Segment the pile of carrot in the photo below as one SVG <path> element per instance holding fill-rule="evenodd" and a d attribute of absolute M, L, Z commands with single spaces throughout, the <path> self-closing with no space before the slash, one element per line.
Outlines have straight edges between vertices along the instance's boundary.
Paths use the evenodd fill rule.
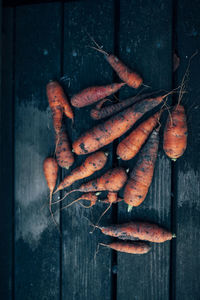
<path fill-rule="evenodd" d="M 78 203 L 85 208 L 93 207 L 100 203 L 108 205 L 94 227 L 100 229 L 103 234 L 118 238 L 118 240 L 108 244 L 99 244 L 115 250 L 133 254 L 143 254 L 149 252 L 151 246 L 146 242 L 162 243 L 175 237 L 172 233 L 156 224 L 140 221 L 104 227 L 98 225 L 103 216 L 113 204 L 121 202 L 128 204 L 128 211 L 142 204 L 146 197 L 152 182 L 159 146 L 159 131 L 162 124 L 161 116 L 164 110 L 166 99 L 174 91 L 164 94 L 140 94 L 116 103 L 106 98 L 115 93 L 126 86 L 136 89 L 143 84 L 142 76 L 127 66 L 113 54 L 109 54 L 105 51 L 93 40 L 97 50 L 105 56 L 106 60 L 118 75 L 122 82 L 99 86 L 88 87 L 72 96 L 69 101 L 61 84 L 57 81 L 50 81 L 46 86 L 47 97 L 52 113 L 52 117 L 55 134 L 55 150 L 53 155 L 44 159 L 43 169 L 49 190 L 49 211 L 55 223 L 54 214 L 51 207 L 63 201 L 73 192 L 79 192 L 83 194 L 62 208 L 62 209 Z M 187 146 L 187 124 L 185 111 L 179 100 L 170 112 L 164 129 L 163 149 L 166 155 L 174 161 L 182 156 Z M 95 120 L 106 119 L 88 130 L 72 143 L 65 128 L 65 117 L 74 123 L 74 113 L 72 106 L 78 109 L 95 104 L 90 111 L 90 117 Z M 136 157 L 135 164 L 129 174 L 121 167 L 106 169 L 109 154 L 100 149 L 111 143 L 131 129 L 132 130 L 118 145 L 116 151 L 117 158 L 126 161 Z M 59 167 L 67 169 L 71 168 L 66 177 L 59 183 L 57 176 Z M 53 201 L 53 194 L 65 189 L 67 190 L 62 200 Z M 88 155 L 79 166 L 73 167 L 77 155 Z M 101 191 L 108 191 L 106 199 L 97 199 Z M 119 191 L 124 188 L 123 197 L 119 197 Z M 96 176 L 96 172 L 105 169 L 101 174 Z M 86 206 L 83 201 L 90 202 Z M 84 183 L 79 181 L 86 178 Z M 139 121 L 144 116 L 145 120 Z"/>

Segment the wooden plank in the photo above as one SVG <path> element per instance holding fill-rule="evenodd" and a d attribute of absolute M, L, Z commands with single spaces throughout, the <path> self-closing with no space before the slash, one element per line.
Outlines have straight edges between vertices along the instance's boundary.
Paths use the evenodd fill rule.
<path fill-rule="evenodd" d="M 0 113 L 0 160 L 1 158 L 0 177 L 1 186 L 0 193 L 1 204 L 0 215 L 1 241 L 0 247 L 1 267 L 0 294 L 0 299 L 12 299 L 12 272 L 13 260 L 12 262 L 13 254 L 13 220 L 12 222 L 13 214 L 13 105 L 12 107 L 13 97 L 12 80 L 13 72 L 12 58 L 13 34 L 13 9 L 4 9 L 2 13 L 3 18 L 2 37 L 1 43 L 5 46 L 1 48 L 1 77 L 2 75 L 1 88 Z"/>
<path fill-rule="evenodd" d="M 70 97 L 82 89 L 94 85 L 108 84 L 112 82 L 112 70 L 105 61 L 102 55 L 87 47 L 88 45 L 92 45 L 92 41 L 88 38 L 87 31 L 101 44 L 109 51 L 113 51 L 113 33 L 114 29 L 113 12 L 113 1 L 88 1 L 65 3 L 64 12 L 64 75 L 63 79 L 67 92 Z M 62 272 L 62 295 L 63 299 L 110 299 L 111 295 L 111 252 L 104 249 L 94 258 L 98 243 L 104 239 L 97 229 L 93 235 L 88 234 L 91 229 L 88 222 L 84 217 L 88 217 L 92 222 L 96 222 L 101 213 L 106 207 L 98 205 L 89 210 L 82 208 L 77 204 L 63 212 L 62 219 L 63 241 Z M 72 131 L 70 122 L 68 122 L 68 131 L 72 140 L 76 139 L 83 132 L 96 123 L 90 119 L 89 114 L 91 107 L 83 109 L 75 109 L 75 126 Z M 105 148 L 110 152 L 109 157 L 109 161 L 102 171 L 97 173 L 93 177 L 100 175 L 112 165 L 112 145 Z M 86 157 L 76 157 L 76 163 L 73 167 L 80 164 Z M 105 222 L 110 218 L 109 212 L 102 221 Z"/>
<path fill-rule="evenodd" d="M 45 157 L 54 153 L 54 141 L 51 114 L 46 97 L 45 86 L 49 79 L 56 77 L 60 74 L 61 21 L 61 4 L 42 4 L 38 5 L 17 7 L 16 12 L 15 77 L 15 197 L 15 299 L 60 299 L 60 243 L 58 231 L 50 218 L 47 206 L 42 209 L 48 201 L 48 189 L 44 178 L 42 165 Z"/>
<path fill-rule="evenodd" d="M 171 86 L 171 52 L 172 48 L 171 44 L 172 34 L 172 6 L 171 1 L 165 2 L 160 0 L 154 1 L 126 1 L 120 1 L 119 46 L 119 57 L 131 67 L 136 69 L 143 75 L 144 83 L 151 86 L 155 90 L 163 89 L 170 90 Z M 117 284 L 117 300 L 125 299 L 129 300 L 138 299 L 142 300 L 153 299 L 169 299 L 170 257 L 170 242 L 152 245 L 151 251 L 145 255 L 137 256 L 119 253 L 117 259 L 118 263 Z M 170 229 L 171 189 L 171 163 L 165 156 L 161 148 L 157 159 L 153 181 L 146 199 L 139 207 L 135 208 L 128 214 L 126 205 L 122 203 L 119 204 L 119 223 L 136 219 L 152 221 Z M 125 163 L 120 161 L 120 165 L 122 165 L 132 168 L 138 157 Z M 119 94 L 124 98 L 134 94 L 133 90 L 127 88 L 126 92 Z"/>
<path fill-rule="evenodd" d="M 176 218 L 176 225 L 175 223 L 177 238 L 175 241 L 174 254 L 175 258 L 173 268 L 174 277 L 173 284 L 173 295 L 175 299 L 199 299 L 200 273 L 199 267 L 200 263 L 200 235 L 199 231 L 200 225 L 200 220 L 199 216 L 200 210 L 200 205 L 199 201 L 200 195 L 200 160 L 198 150 L 200 147 L 200 123 L 199 114 L 200 110 L 199 103 L 199 94 L 200 90 L 199 83 L 199 71 L 200 57 L 198 53 L 191 63 L 189 80 L 187 88 L 188 94 L 183 97 L 182 104 L 185 106 L 188 118 L 188 147 L 183 157 L 177 160 L 174 166 L 174 178 L 175 198 L 174 198 L 176 210 L 175 216 Z M 180 58 L 180 67 L 177 71 L 176 84 L 180 83 L 184 74 L 190 57 L 196 50 L 200 48 L 199 32 L 200 24 L 199 16 L 200 10 L 200 4 L 198 0 L 190 2 L 185 0 L 177 3 L 177 11 L 176 30 L 177 34 L 176 49 Z"/>

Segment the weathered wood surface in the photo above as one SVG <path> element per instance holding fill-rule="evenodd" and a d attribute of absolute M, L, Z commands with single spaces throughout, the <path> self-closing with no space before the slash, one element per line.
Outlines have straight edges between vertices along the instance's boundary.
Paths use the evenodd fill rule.
<path fill-rule="evenodd" d="M 15 179 L 14 177 L 15 214 L 14 218 L 15 226 L 15 299 L 60 299 L 60 242 L 59 235 L 51 221 L 47 207 L 48 199 L 48 191 L 44 177 L 42 165 L 45 157 L 54 153 L 54 131 L 53 133 L 51 114 L 48 105 L 45 88 L 46 84 L 50 78 L 56 77 L 60 75 L 61 17 L 61 4 L 44 4 L 40 5 L 16 7 L 15 56 L 15 123 L 14 134 L 15 142 L 14 155 Z"/>
<path fill-rule="evenodd" d="M 132 1 L 130 6 L 129 1 L 120 1 L 119 49 L 119 55 L 122 60 L 140 72 L 144 78 L 144 83 L 152 87 L 153 90 L 165 89 L 170 91 L 171 87 L 171 59 L 172 47 L 171 43 L 172 37 L 172 6 L 171 1 L 165 2 L 159 1 Z M 146 299 L 155 299 L 156 300 L 169 298 L 170 258 L 170 242 L 158 245 L 153 245 L 151 250 L 147 255 L 134 256 L 118 253 L 117 299 Z M 165 157 L 160 141 L 160 149 L 155 168 L 154 178 L 148 194 L 143 203 L 138 207 L 133 208 L 130 214 L 127 211 L 127 205 L 119 203 L 119 223 L 130 220 L 138 219 L 152 221 L 170 229 L 171 193 L 171 162 Z M 127 167 L 131 169 L 137 159 L 137 155 L 135 159 L 126 162 Z M 127 89 L 127 93 L 122 95 L 124 97 L 129 96 L 133 91 Z M 121 159 L 119 164 L 124 165 Z"/>
<path fill-rule="evenodd" d="M 13 172 L 13 109 L 12 105 L 13 101 L 13 63 L 12 65 L 13 57 L 12 49 L 13 43 L 13 9 L 5 9 L 2 16 L 3 17 L 1 37 L 1 45 L 5 45 L 1 49 L 1 68 L 2 66 L 1 80 L 0 113 L 0 161 L 0 180 L 1 184 L 0 193 L 0 201 L 1 205 L 0 214 L 0 229 L 2 242 L 0 244 L 0 267 L 1 271 L 0 288 L 0 299 L 12 299 L 12 288 L 13 246 Z M 1 7 L 0 10 L 2 14 Z"/>
<path fill-rule="evenodd" d="M 199 79 L 200 53 L 191 61 L 189 80 L 187 86 L 188 93 L 182 98 L 182 104 L 186 107 L 186 111 L 188 120 L 188 147 L 183 157 L 178 160 L 174 165 L 174 177 L 173 184 L 175 189 L 174 198 L 174 210 L 175 208 L 174 222 L 177 238 L 174 242 L 173 254 L 175 258 L 173 266 L 173 295 L 176 300 L 185 299 L 199 299 L 200 295 L 199 291 L 200 283 L 200 215 L 200 158 L 199 154 L 200 144 L 200 126 L 199 109 L 200 101 L 199 96 L 200 92 Z M 185 0 L 178 2 L 176 9 L 176 42 L 175 46 L 180 59 L 180 67 L 175 74 L 176 75 L 175 82 L 180 82 L 186 70 L 190 57 L 194 54 L 196 50 L 200 50 L 200 42 L 199 38 L 200 30 L 200 21 L 199 17 L 200 7 L 200 2 L 196 0 L 191 2 Z"/>
<path fill-rule="evenodd" d="M 162 148 L 162 132 L 159 153 L 152 185 L 146 199 L 142 205 L 128 214 L 126 205 L 121 203 L 102 219 L 102 224 L 138 219 L 143 219 L 157 222 L 177 233 L 177 239 L 160 245 L 154 245 L 148 255 L 134 256 L 114 252 L 102 247 L 95 258 L 98 242 L 110 241 L 96 230 L 92 235 L 88 234 L 91 228 L 86 218 L 95 222 L 105 207 L 99 204 L 88 211 L 77 205 L 55 215 L 62 231 L 61 238 L 49 215 L 48 209 L 44 204 L 48 202 L 48 190 L 42 173 L 42 163 L 45 156 L 54 154 L 54 137 L 50 110 L 46 99 L 45 86 L 49 79 L 59 78 L 69 97 L 81 89 L 93 85 L 105 84 L 119 80 L 101 54 L 87 47 L 92 44 L 86 32 L 93 36 L 109 52 L 114 52 L 130 66 L 137 69 L 144 77 L 144 83 L 155 89 L 164 89 L 169 90 L 180 83 L 190 57 L 199 47 L 199 20 L 200 6 L 197 0 L 192 3 L 187 0 L 176 2 L 159 0 L 153 1 L 104 0 L 68 1 L 20 6 L 26 1 L 7 1 L 7 5 L 21 4 L 15 8 L 4 8 L 3 33 L 3 85 L 1 101 L 0 135 L 1 141 L 1 190 L 1 231 L 2 241 L 0 250 L 1 258 L 1 270 L 0 291 L 1 299 L 42 299 L 169 299 L 199 299 L 200 236 L 199 231 L 199 139 L 199 95 L 198 77 L 199 55 L 194 58 L 190 70 L 189 93 L 182 98 L 187 110 L 189 131 L 188 148 L 183 157 L 174 164 L 164 155 Z M 90 107 L 81 110 L 75 109 L 75 125 L 65 118 L 66 127 L 71 141 L 96 123 L 89 118 Z M 117 163 L 113 148 L 110 144 L 106 148 L 110 153 L 108 163 L 104 169 L 93 176 L 95 177 Z M 174 74 L 172 70 L 172 60 L 174 48 L 182 60 L 180 67 Z M 119 94 L 120 98 L 125 98 L 136 92 L 126 87 Z M 131 168 L 138 157 L 130 162 L 119 161 L 120 165 Z M 75 168 L 86 158 L 82 156 L 76 158 Z M 63 206 L 75 198 L 76 194 L 63 202 Z M 71 171 L 63 171 L 59 173 L 60 178 Z"/>
<path fill-rule="evenodd" d="M 109 83 L 113 82 L 112 71 L 101 54 L 90 48 L 88 46 L 93 44 L 87 34 L 88 33 L 104 45 L 105 49 L 109 51 L 113 51 L 114 21 L 113 0 L 106 1 L 102 0 L 97 2 L 91 1 L 71 3 L 65 3 L 64 8 L 64 67 L 62 80 L 70 97 L 75 93 L 89 86 Z M 103 239 L 97 229 L 92 235 L 88 233 L 92 229 L 86 217 L 95 223 L 106 205 L 98 205 L 89 210 L 82 208 L 78 203 L 73 206 L 65 210 L 62 215 L 62 230 L 63 234 L 62 245 L 62 293 L 63 299 L 69 298 L 70 299 L 110 299 L 111 295 L 111 252 L 101 248 L 95 259 L 95 254 L 98 244 Z M 68 130 L 71 140 L 75 139 L 83 132 L 95 124 L 89 116 L 90 107 L 83 109 L 74 109 L 75 113 L 75 124 L 73 129 L 69 120 L 68 124 Z M 105 148 L 109 153 L 108 161 L 105 167 L 100 171 L 94 174 L 91 178 L 94 178 L 102 174 L 112 166 L 112 145 Z M 85 160 L 86 156 L 77 157 L 73 168 Z M 71 201 L 75 198 L 73 196 L 68 198 L 63 205 Z M 106 215 L 103 221 L 110 218 L 109 212 L 106 218 Z M 71 171 L 63 172 L 64 176 Z M 85 182 L 89 179 L 84 179 Z"/>

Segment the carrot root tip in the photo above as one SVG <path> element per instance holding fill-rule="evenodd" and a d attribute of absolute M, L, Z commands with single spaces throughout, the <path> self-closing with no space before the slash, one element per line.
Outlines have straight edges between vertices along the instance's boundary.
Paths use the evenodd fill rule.
<path fill-rule="evenodd" d="M 132 205 L 128 205 L 128 210 L 127 210 L 129 214 L 132 210 L 133 206 Z"/>

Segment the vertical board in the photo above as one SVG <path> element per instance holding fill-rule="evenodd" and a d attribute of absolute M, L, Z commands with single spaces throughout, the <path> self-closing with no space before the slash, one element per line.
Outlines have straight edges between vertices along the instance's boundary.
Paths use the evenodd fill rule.
<path fill-rule="evenodd" d="M 114 29 L 113 12 L 113 1 L 91 1 L 82 1 L 69 3 L 65 3 L 64 10 L 64 75 L 62 80 L 70 97 L 81 90 L 89 86 L 96 85 L 108 84 L 112 82 L 112 71 L 101 54 L 87 46 L 93 44 L 87 34 L 87 32 L 92 36 L 109 51 L 113 51 L 113 33 Z M 94 258 L 98 243 L 102 238 L 97 229 L 92 235 L 88 233 L 91 229 L 88 221 L 84 217 L 88 218 L 95 223 L 105 206 L 98 205 L 91 209 L 84 209 L 78 203 L 62 212 L 62 231 L 63 235 L 62 276 L 63 299 L 110 299 L 111 295 L 111 252 L 103 249 Z M 90 119 L 89 112 L 91 107 L 79 109 L 75 109 L 75 124 L 73 128 L 68 121 L 68 130 L 71 140 L 75 139 L 83 132 L 96 123 Z M 108 162 L 106 166 L 99 172 L 92 177 L 94 178 L 106 171 L 112 164 L 112 146 L 105 147 L 109 153 Z M 76 162 L 72 168 L 82 163 L 86 156 L 76 157 Z M 103 220 L 104 222 L 110 218 L 109 212 Z M 70 202 L 72 198 L 64 202 Z M 89 179 L 84 179 L 85 182 Z"/>
<path fill-rule="evenodd" d="M 175 187 L 176 215 L 176 230 L 177 238 L 174 242 L 176 243 L 176 264 L 173 266 L 175 275 L 173 281 L 174 299 L 199 299 L 200 273 L 199 265 L 200 265 L 200 212 L 200 180 L 200 160 L 199 156 L 200 140 L 200 121 L 199 116 L 200 106 L 199 95 L 200 91 L 199 80 L 199 72 L 200 58 L 199 53 L 191 62 L 189 81 L 186 88 L 188 92 L 182 99 L 182 103 L 185 107 L 188 120 L 188 146 L 184 156 L 177 160 L 174 166 Z M 176 49 L 180 59 L 180 67 L 177 71 L 177 84 L 180 84 L 191 56 L 195 51 L 200 49 L 200 42 L 199 38 L 200 32 L 200 21 L 199 17 L 200 9 L 200 5 L 199 1 L 188 1 L 178 1 L 177 6 L 177 17 L 176 26 L 177 40 Z"/>
<path fill-rule="evenodd" d="M 165 89 L 170 91 L 171 87 L 171 55 L 172 48 L 171 44 L 172 36 L 172 8 L 171 1 L 166 2 L 158 0 L 154 1 L 126 1 L 120 1 L 119 48 L 119 56 L 126 64 L 140 72 L 144 79 L 144 83 L 152 87 L 153 90 Z M 170 241 L 163 244 L 152 244 L 152 249 L 148 254 L 142 255 L 132 255 L 120 253 L 118 255 L 117 292 L 117 300 L 125 299 L 129 300 L 138 299 L 143 300 L 152 299 L 156 300 L 169 298 L 170 248 Z M 133 208 L 130 214 L 127 211 L 127 204 L 119 203 L 119 223 L 137 219 L 151 221 L 170 229 L 171 189 L 171 166 L 170 162 L 164 155 L 160 143 L 160 149 L 157 161 L 155 167 L 154 178 L 148 194 L 144 202 L 138 207 Z M 124 162 L 120 161 L 120 165 L 129 167 L 131 170 L 138 156 L 131 161 Z M 128 87 L 125 93 L 120 93 L 121 98 L 125 98 L 136 93 Z"/>
<path fill-rule="evenodd" d="M 54 140 L 51 115 L 46 96 L 45 87 L 49 79 L 56 77 L 60 74 L 61 8 L 61 4 L 45 4 L 16 7 L 15 81 L 15 197 L 15 299 L 59 299 L 60 293 L 59 285 L 60 275 L 60 242 L 58 232 L 50 218 L 47 206 L 49 196 L 49 192 L 43 174 L 43 162 L 44 158 L 54 153 Z"/>
<path fill-rule="evenodd" d="M 12 299 L 12 286 L 13 246 L 13 104 L 13 91 L 12 87 L 13 65 L 12 49 L 13 43 L 13 8 L 3 9 L 2 36 L 1 44 L 5 46 L 1 48 L 1 88 L 0 111 L 0 161 L 1 159 L 0 168 L 0 183 L 1 181 L 0 198 L 1 205 L 0 214 L 1 242 L 0 246 L 1 268 L 0 293 L 0 299 Z"/>

